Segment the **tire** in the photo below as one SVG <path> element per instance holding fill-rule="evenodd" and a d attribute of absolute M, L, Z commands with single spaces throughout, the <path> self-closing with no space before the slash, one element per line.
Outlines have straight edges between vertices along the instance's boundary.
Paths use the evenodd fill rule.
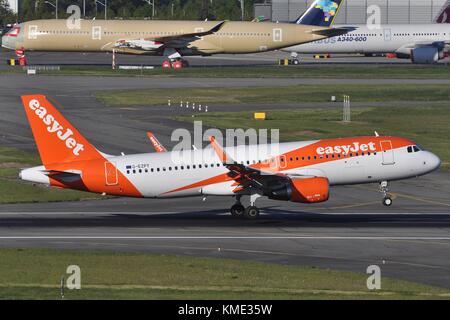
<path fill-rule="evenodd" d="M 383 205 L 387 207 L 390 207 L 391 206 L 393 202 L 391 198 L 389 197 L 385 198 L 383 200 Z"/>
<path fill-rule="evenodd" d="M 172 68 L 172 63 L 168 60 L 164 60 L 164 62 L 162 64 L 162 68 L 168 69 Z"/>
<path fill-rule="evenodd" d="M 297 59 L 293 59 L 292 63 L 294 64 L 292 65 L 299 65 L 300 63 L 301 62 Z"/>
<path fill-rule="evenodd" d="M 232 206 L 230 210 L 232 216 L 235 217 L 242 217 L 244 215 L 245 211 L 245 207 L 239 204 L 236 204 Z"/>
<path fill-rule="evenodd" d="M 252 219 L 250 220 L 257 219 L 259 216 L 260 212 L 258 208 L 254 206 L 250 206 L 245 209 L 245 217 L 248 219 Z"/>

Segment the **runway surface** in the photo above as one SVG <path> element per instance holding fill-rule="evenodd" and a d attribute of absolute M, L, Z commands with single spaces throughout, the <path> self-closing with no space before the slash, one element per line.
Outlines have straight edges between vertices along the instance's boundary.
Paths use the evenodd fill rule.
<path fill-rule="evenodd" d="M 277 65 L 280 59 L 290 58 L 290 54 L 278 51 L 271 52 L 250 54 L 226 55 L 216 55 L 209 57 L 186 57 L 192 67 L 214 67 L 251 66 L 272 66 Z M 27 59 L 29 64 L 34 65 L 94 65 L 98 66 L 103 65 L 111 65 L 112 61 L 112 54 L 108 53 L 80 53 L 42 52 L 27 52 Z M 348 64 L 407 64 L 411 61 L 407 59 L 388 59 L 384 57 L 367 57 L 356 55 L 344 55 L 335 55 L 330 59 L 314 59 L 313 55 L 301 55 L 300 60 L 302 64 L 318 64 L 325 65 Z M 121 55 L 116 55 L 116 62 L 120 65 L 151 65 L 160 67 L 165 57 Z M 6 59 L 14 57 L 14 53 L 7 50 L 0 52 L 0 61 L 6 61 Z M 0 63 L 0 69 L 5 66 Z"/>
<path fill-rule="evenodd" d="M 263 216 L 259 221 L 234 220 L 227 213 L 233 199 L 210 197 L 205 203 L 199 198 L 166 200 L 118 199 L 61 203 L 0 205 L 0 247 L 45 247 L 69 249 L 103 249 L 168 253 L 255 260 L 289 264 L 302 264 L 337 269 L 364 272 L 369 264 L 381 265 L 383 275 L 441 286 L 450 288 L 450 174 L 439 172 L 422 178 L 393 183 L 391 187 L 395 197 L 394 206 L 390 208 L 383 207 L 376 186 L 351 186 L 333 188 L 330 203 L 308 206 L 289 203 L 262 200 L 257 203 L 262 208 Z M 102 151 L 113 154 L 152 151 L 144 132 L 151 129 L 166 146 L 173 146 L 170 136 L 174 128 L 192 129 L 191 125 L 173 120 L 174 115 L 196 113 L 191 110 L 169 109 L 165 106 L 126 108 L 112 108 L 103 106 L 92 96 L 96 90 L 141 89 L 158 87 L 225 86 L 275 86 L 311 83 L 309 79 L 174 79 L 87 77 L 0 75 L 0 145 L 35 151 L 35 145 L 19 98 L 19 94 L 42 93 L 48 95 L 60 105 L 60 110 L 78 129 Z M 245 106 L 248 110 L 313 107 L 336 107 L 332 104 L 310 104 L 300 103 L 287 105 Z M 396 83 L 398 80 L 337 80 L 329 79 L 327 83 Z M 238 110 L 243 106 L 211 105 L 210 110 Z M 447 83 L 431 80 L 411 80 L 410 83 Z"/>
<path fill-rule="evenodd" d="M 427 177 L 392 184 L 395 199 L 393 208 L 386 208 L 381 205 L 380 196 L 375 186 L 338 187 L 333 189 L 330 202 L 311 206 L 263 200 L 257 203 L 262 209 L 262 217 L 257 222 L 230 218 L 227 209 L 233 202 L 230 198 L 209 197 L 205 203 L 199 198 L 162 200 L 118 199 L 64 203 L 0 205 L 0 245 L 4 247 L 45 247 L 65 249 L 106 249 L 124 251 L 165 253 L 254 260 L 293 265 L 297 264 L 344 270 L 364 272 L 369 265 L 375 264 L 381 267 L 382 275 L 450 288 L 450 212 L 449 175 L 437 173 Z"/>

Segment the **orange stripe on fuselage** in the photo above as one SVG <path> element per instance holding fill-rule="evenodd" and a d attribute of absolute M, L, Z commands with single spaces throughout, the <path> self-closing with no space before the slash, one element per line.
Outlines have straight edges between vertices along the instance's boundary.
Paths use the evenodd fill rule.
<path fill-rule="evenodd" d="M 131 182 L 131 181 L 116 168 L 115 164 L 111 162 L 103 157 L 100 159 L 91 160 L 87 161 L 63 163 L 46 166 L 46 170 L 56 170 L 61 171 L 74 170 L 78 170 L 82 172 L 82 184 L 79 189 L 76 185 L 65 184 L 57 180 L 50 178 L 50 184 L 53 186 L 62 188 L 77 189 L 83 191 L 98 193 L 105 193 L 109 195 L 135 197 L 142 197 L 142 195 L 136 187 Z M 107 182 L 105 168 L 105 162 L 110 163 L 112 167 L 117 169 L 117 184 L 112 185 L 108 185 Z"/>
<path fill-rule="evenodd" d="M 291 170 L 334 161 L 356 156 L 356 152 L 360 156 L 367 153 L 378 153 L 383 151 L 380 143 L 383 141 L 391 141 L 392 145 L 392 149 L 396 149 L 416 144 L 407 139 L 396 137 L 378 137 L 366 136 L 368 137 L 348 138 L 344 138 L 321 140 L 306 146 L 299 148 L 263 162 L 251 165 L 249 167 L 264 171 L 279 172 Z M 178 192 L 233 180 L 228 174 L 221 174 L 216 176 L 166 192 L 165 194 Z M 325 153 L 332 148 L 334 152 L 336 147 L 340 147 L 342 152 L 338 153 Z M 361 151 L 361 145 L 367 145 L 369 151 Z M 322 147 L 324 154 L 319 154 L 317 150 L 322 151 Z M 349 152 L 345 152 L 348 148 Z M 280 159 L 284 159 L 283 163 Z M 293 161 L 290 160 L 292 157 Z"/>

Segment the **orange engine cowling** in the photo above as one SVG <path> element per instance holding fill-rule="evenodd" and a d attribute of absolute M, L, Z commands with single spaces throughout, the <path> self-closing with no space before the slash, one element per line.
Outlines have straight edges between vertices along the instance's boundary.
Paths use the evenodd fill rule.
<path fill-rule="evenodd" d="M 298 179 L 293 179 L 288 182 L 284 185 L 270 191 L 267 195 L 269 199 L 295 202 L 302 203 L 318 203 L 327 201 L 329 197 L 329 182 L 327 178 L 319 177 L 314 178 Z"/>

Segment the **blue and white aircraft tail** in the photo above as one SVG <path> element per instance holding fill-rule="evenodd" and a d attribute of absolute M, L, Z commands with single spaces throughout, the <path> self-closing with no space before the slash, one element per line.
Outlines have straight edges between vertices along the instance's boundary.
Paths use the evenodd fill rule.
<path fill-rule="evenodd" d="M 309 25 L 313 25 L 323 27 L 331 27 L 341 7 L 345 0 L 317 0 L 308 8 L 309 9 L 295 21 L 296 24 Z"/>

